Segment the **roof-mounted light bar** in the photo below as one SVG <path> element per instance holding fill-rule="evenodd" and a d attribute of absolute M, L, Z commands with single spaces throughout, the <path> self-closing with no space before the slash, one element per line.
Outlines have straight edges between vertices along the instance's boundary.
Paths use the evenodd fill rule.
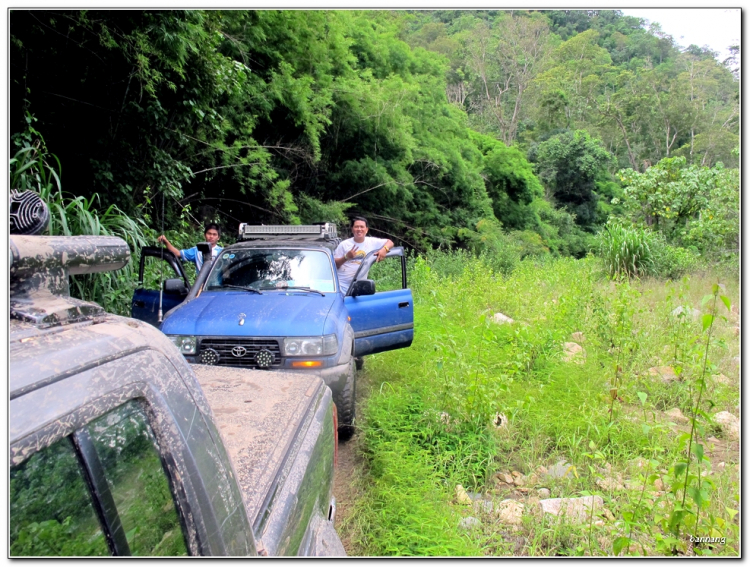
<path fill-rule="evenodd" d="M 335 224 L 331 223 L 324 223 L 312 225 L 250 225 L 246 223 L 241 223 L 239 227 L 239 237 L 244 240 L 259 239 L 265 239 L 283 237 L 287 237 L 291 239 L 324 240 L 331 240 L 337 237 L 337 228 Z"/>

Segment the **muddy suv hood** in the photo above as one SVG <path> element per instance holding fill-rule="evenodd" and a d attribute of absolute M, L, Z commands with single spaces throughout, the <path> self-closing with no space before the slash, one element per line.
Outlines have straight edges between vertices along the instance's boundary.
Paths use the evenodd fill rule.
<path fill-rule="evenodd" d="M 339 293 L 326 293 L 324 297 L 316 293 L 292 292 L 265 292 L 261 295 L 240 291 L 223 291 L 219 292 L 204 292 L 198 298 L 180 305 L 168 314 L 160 329 L 167 335 L 266 336 L 270 337 L 287 336 L 317 336 L 325 333 L 324 327 L 326 319 L 335 301 L 344 301 Z"/>

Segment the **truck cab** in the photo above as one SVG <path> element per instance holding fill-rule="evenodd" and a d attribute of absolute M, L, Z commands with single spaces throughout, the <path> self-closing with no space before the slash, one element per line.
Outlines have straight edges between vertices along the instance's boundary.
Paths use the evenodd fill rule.
<path fill-rule="evenodd" d="M 149 324 L 105 312 L 99 305 L 70 297 L 69 276 L 115 270 L 130 262 L 130 250 L 123 239 L 105 236 L 38 236 L 43 227 L 30 227 L 37 232 L 13 233 L 10 238 L 9 404 L 9 555 L 13 557 L 39 556 L 346 555 L 334 527 L 336 505 L 332 490 L 336 450 L 337 417 L 330 390 L 320 378 L 239 368 L 190 365 L 167 337 Z"/>
<path fill-rule="evenodd" d="M 164 270 L 174 277 L 165 280 L 161 291 L 142 286 L 134 293 L 132 317 L 158 325 L 190 363 L 305 373 L 320 376 L 331 389 L 338 409 L 340 437 L 346 438 L 353 433 L 356 368 L 355 359 L 371 354 L 410 346 L 413 339 L 413 298 L 407 282 L 403 247 L 395 247 L 387 254 L 385 262 L 393 262 L 401 277 L 395 289 L 378 291 L 368 275 L 375 258 L 372 254 L 364 259 L 347 293 L 341 292 L 333 254 L 339 241 L 335 224 L 325 223 L 320 225 L 240 226 L 240 241 L 225 248 L 214 262 L 206 262 L 191 287 L 178 260 L 168 251 L 157 248 L 142 250 L 140 273 L 147 258 L 165 258 Z M 158 321 L 158 298 L 162 302 L 163 321 Z"/>

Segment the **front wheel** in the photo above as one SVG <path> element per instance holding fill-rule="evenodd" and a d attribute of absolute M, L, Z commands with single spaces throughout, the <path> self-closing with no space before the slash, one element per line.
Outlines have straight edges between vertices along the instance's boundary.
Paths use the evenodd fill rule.
<path fill-rule="evenodd" d="M 339 439 L 345 441 L 351 438 L 354 433 L 355 405 L 355 383 L 356 373 L 354 363 L 350 363 L 350 368 L 346 383 L 338 399 L 337 405 L 338 419 L 339 420 L 338 433 Z"/>

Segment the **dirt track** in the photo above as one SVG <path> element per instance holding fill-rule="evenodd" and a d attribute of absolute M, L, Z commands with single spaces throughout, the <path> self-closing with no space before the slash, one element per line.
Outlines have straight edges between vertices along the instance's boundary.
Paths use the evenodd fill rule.
<path fill-rule="evenodd" d="M 353 508 L 353 504 L 356 497 L 356 490 L 352 484 L 355 473 L 357 459 L 355 454 L 356 436 L 346 442 L 340 442 L 338 446 L 338 462 L 334 474 L 334 493 L 337 504 L 336 526 L 347 554 L 351 554 L 353 546 L 348 536 L 349 529 L 345 531 L 340 528 L 350 516 Z"/>

